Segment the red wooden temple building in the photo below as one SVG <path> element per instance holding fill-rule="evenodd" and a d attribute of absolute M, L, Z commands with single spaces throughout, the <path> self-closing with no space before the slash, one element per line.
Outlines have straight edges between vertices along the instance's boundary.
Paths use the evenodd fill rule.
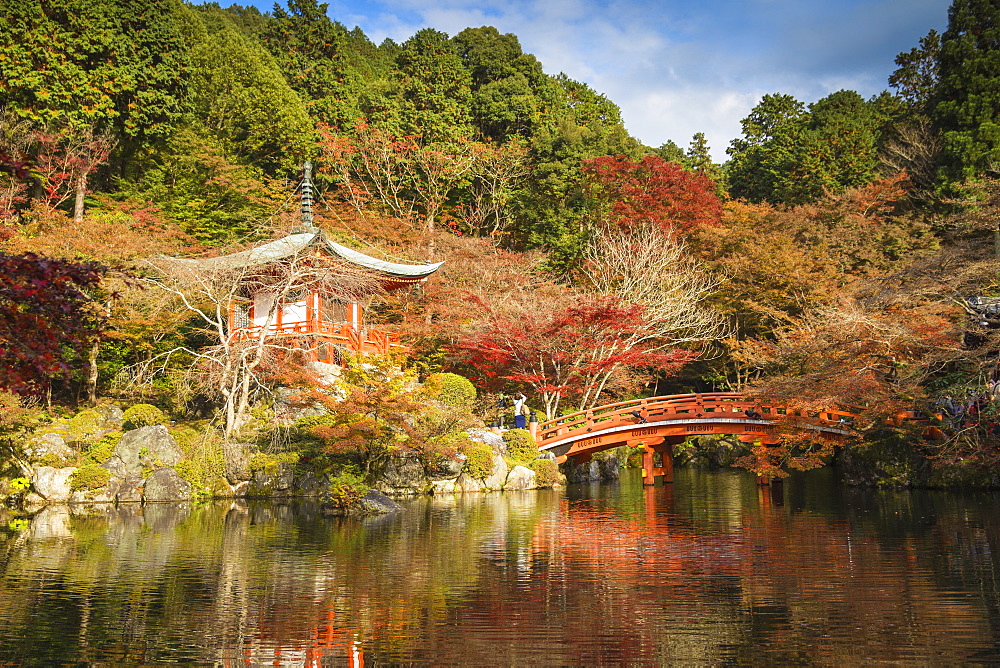
<path fill-rule="evenodd" d="M 341 365 L 346 351 L 357 355 L 382 354 L 404 349 L 397 333 L 371 326 L 365 320 L 364 304 L 375 294 L 399 289 L 425 282 L 444 262 L 413 265 L 381 260 L 329 240 L 312 222 L 312 189 L 308 162 L 302 187 L 302 224 L 290 235 L 241 252 L 214 258 L 181 261 L 204 272 L 228 272 L 238 277 L 242 284 L 235 286 L 229 303 L 228 334 L 231 340 L 258 340 L 263 336 L 280 349 L 305 351 L 309 360 Z"/>

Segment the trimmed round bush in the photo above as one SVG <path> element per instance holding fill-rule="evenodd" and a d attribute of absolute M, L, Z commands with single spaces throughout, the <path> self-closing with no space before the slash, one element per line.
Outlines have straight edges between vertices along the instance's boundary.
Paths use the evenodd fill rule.
<path fill-rule="evenodd" d="M 148 404 L 136 404 L 124 411 L 123 418 L 123 430 L 131 430 L 147 426 L 162 424 L 166 421 L 166 417 L 162 411 L 155 406 Z"/>
<path fill-rule="evenodd" d="M 517 462 L 530 462 L 537 458 L 539 451 L 537 444 L 534 439 L 528 431 L 524 429 L 511 429 L 503 432 L 503 438 L 507 445 L 508 455 L 511 459 Z"/>
<path fill-rule="evenodd" d="M 527 466 L 536 473 L 536 484 L 540 487 L 550 487 L 562 481 L 558 466 L 554 460 L 548 459 L 537 459 L 532 461 Z"/>
<path fill-rule="evenodd" d="M 464 452 L 466 459 L 463 470 L 471 477 L 481 479 L 488 477 L 492 473 L 493 467 L 493 451 L 488 445 L 480 443 L 476 443 L 466 448 Z"/>
<path fill-rule="evenodd" d="M 434 373 L 427 377 L 424 383 L 424 390 L 431 396 L 448 405 L 459 407 L 468 406 L 476 399 L 476 390 L 473 384 L 467 379 L 457 374 L 451 373 Z"/>

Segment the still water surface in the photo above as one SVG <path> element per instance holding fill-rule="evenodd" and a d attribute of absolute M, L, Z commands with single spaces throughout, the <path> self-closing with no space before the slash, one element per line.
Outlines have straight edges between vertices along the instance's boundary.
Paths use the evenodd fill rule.
<path fill-rule="evenodd" d="M 165 504 L 107 510 L 93 517 L 69 516 L 64 509 L 46 509 L 25 531 L 0 533 L 0 665 L 46 665 L 74 662 L 151 665 L 169 662 L 224 665 L 469 665 L 856 664 L 874 661 L 919 664 L 991 663 L 1000 661 L 1000 519 L 997 495 L 853 490 L 839 487 L 831 470 L 804 474 L 775 489 L 758 488 L 749 473 L 679 471 L 675 485 L 645 489 L 631 472 L 620 483 L 571 487 L 567 490 L 415 499 L 395 516 L 361 519 L 329 518 L 309 503 L 216 503 L 192 508 Z"/>

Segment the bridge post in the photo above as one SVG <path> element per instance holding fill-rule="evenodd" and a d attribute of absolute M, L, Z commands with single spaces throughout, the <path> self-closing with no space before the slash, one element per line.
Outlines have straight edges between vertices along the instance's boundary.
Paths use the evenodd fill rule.
<path fill-rule="evenodd" d="M 644 486 L 650 486 L 655 485 L 653 454 L 653 449 L 648 446 L 644 446 L 642 458 L 642 478 Z"/>
<path fill-rule="evenodd" d="M 657 448 L 657 451 L 661 452 L 662 462 L 662 467 L 663 483 L 674 483 L 674 478 L 673 461 L 672 457 L 673 451 L 673 444 L 668 442 Z"/>

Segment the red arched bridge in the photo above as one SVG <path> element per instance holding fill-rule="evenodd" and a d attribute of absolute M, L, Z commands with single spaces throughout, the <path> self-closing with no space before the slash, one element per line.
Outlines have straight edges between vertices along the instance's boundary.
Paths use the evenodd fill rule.
<path fill-rule="evenodd" d="M 737 393 L 707 393 L 655 397 L 616 403 L 559 417 L 537 424 L 536 438 L 541 450 L 552 453 L 560 463 L 570 460 L 576 463 L 585 463 L 597 452 L 622 445 L 644 448 L 642 476 L 645 485 L 653 484 L 655 476 L 663 476 L 665 483 L 673 480 L 672 462 L 673 446 L 694 435 L 727 434 L 737 435 L 741 441 L 775 444 L 781 440 L 778 430 L 781 423 L 793 418 L 796 428 L 816 432 L 816 436 L 840 441 L 850 433 L 855 414 L 839 410 L 806 411 L 792 408 L 780 403 L 748 399 Z M 662 466 L 654 468 L 653 454 L 662 452 Z"/>

